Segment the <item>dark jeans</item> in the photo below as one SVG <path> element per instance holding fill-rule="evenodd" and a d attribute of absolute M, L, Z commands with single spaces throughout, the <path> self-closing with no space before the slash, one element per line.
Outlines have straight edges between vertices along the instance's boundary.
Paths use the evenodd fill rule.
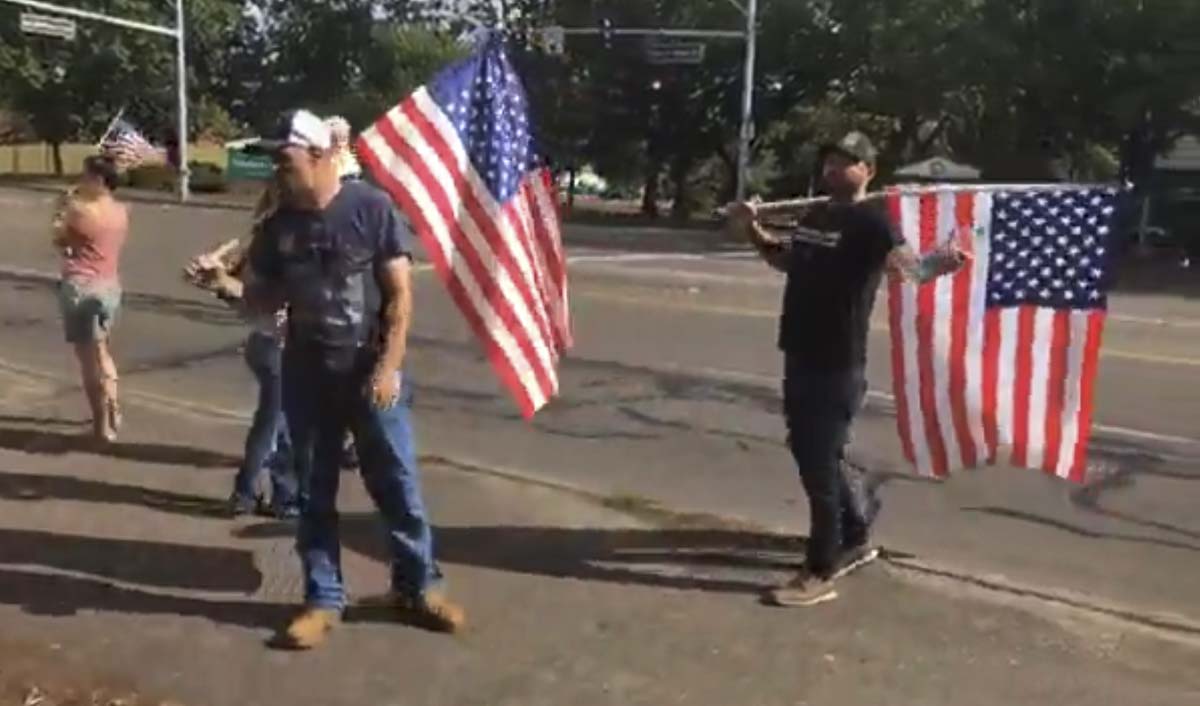
<path fill-rule="evenodd" d="M 272 489 L 271 504 L 280 507 L 295 504 L 298 489 L 292 459 L 288 430 L 283 412 L 281 347 L 277 338 L 253 331 L 246 341 L 244 356 L 246 363 L 258 381 L 258 399 L 252 422 L 246 438 L 243 463 L 235 479 L 234 492 L 239 498 L 252 499 L 258 495 L 257 487 L 263 472 L 269 469 Z"/>
<path fill-rule="evenodd" d="M 858 367 L 839 371 L 813 369 L 789 356 L 786 361 L 784 384 L 784 404 L 790 447 L 809 501 L 811 526 L 807 549 L 807 568 L 816 575 L 827 575 L 835 570 L 838 556 L 843 549 L 866 543 L 873 514 L 863 493 L 861 480 L 845 463 L 845 447 L 849 444 L 851 424 L 865 397 L 866 385 L 864 369 Z"/>
<path fill-rule="evenodd" d="M 378 410 L 369 403 L 364 390 L 375 363 L 373 356 L 365 351 L 328 352 L 289 345 L 284 354 L 285 406 L 298 470 L 304 490 L 297 545 L 304 569 L 306 602 L 309 606 L 340 610 L 345 606 L 346 597 L 340 561 L 339 519 L 337 501 L 346 429 L 351 431 L 358 449 L 362 479 L 383 520 L 390 552 L 392 588 L 396 593 L 415 598 L 438 583 L 442 576 L 434 560 L 432 530 L 424 509 L 411 416 L 412 389 L 406 377 L 402 378 L 401 399 L 392 409 Z"/>

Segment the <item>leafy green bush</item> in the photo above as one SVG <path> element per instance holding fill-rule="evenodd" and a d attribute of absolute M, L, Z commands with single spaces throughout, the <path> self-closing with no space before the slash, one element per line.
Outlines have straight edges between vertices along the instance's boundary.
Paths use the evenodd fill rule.
<path fill-rule="evenodd" d="M 223 171 L 220 167 L 206 162 L 189 162 L 191 189 L 197 192 L 211 193 L 222 192 L 226 190 L 226 184 Z"/>
<path fill-rule="evenodd" d="M 136 189 L 169 191 L 173 189 L 176 181 L 175 171 L 168 165 L 160 164 L 148 164 L 136 167 L 128 171 L 125 178 L 126 185 Z"/>

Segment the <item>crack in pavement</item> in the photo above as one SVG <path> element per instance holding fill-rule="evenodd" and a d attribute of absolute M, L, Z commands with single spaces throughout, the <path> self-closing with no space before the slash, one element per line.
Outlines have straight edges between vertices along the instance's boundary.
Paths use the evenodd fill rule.
<path fill-rule="evenodd" d="M 926 563 L 914 558 L 901 558 L 884 551 L 882 558 L 887 565 L 901 571 L 925 577 L 951 581 L 964 586 L 1008 597 L 1036 602 L 1046 607 L 1065 608 L 1094 618 L 1113 620 L 1125 625 L 1143 630 L 1157 636 L 1195 646 L 1200 645 L 1200 624 L 1180 616 L 1140 612 L 1135 609 L 1101 604 L 1068 592 L 1043 589 L 1013 583 L 1000 579 Z"/>

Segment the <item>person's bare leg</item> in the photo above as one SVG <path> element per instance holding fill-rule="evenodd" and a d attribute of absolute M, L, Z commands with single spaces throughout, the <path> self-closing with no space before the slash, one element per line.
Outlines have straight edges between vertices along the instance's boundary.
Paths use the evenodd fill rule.
<path fill-rule="evenodd" d="M 75 344 L 75 353 L 79 362 L 82 385 L 91 410 L 94 435 L 101 440 L 107 438 L 109 428 L 99 365 L 99 361 L 94 342 Z"/>
<path fill-rule="evenodd" d="M 118 374 L 115 362 L 111 354 L 108 338 L 96 341 L 96 354 L 100 383 L 108 426 L 114 434 L 120 429 L 123 420 L 118 399 Z"/>

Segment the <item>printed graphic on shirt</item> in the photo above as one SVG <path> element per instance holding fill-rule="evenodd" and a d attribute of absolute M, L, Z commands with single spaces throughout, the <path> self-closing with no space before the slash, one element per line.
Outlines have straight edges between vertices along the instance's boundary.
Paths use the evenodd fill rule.
<path fill-rule="evenodd" d="M 839 230 L 822 230 L 815 228 L 804 226 L 798 226 L 793 230 L 792 237 L 795 243 L 803 243 L 828 248 L 836 248 L 840 242 L 842 237 L 842 232 Z"/>

